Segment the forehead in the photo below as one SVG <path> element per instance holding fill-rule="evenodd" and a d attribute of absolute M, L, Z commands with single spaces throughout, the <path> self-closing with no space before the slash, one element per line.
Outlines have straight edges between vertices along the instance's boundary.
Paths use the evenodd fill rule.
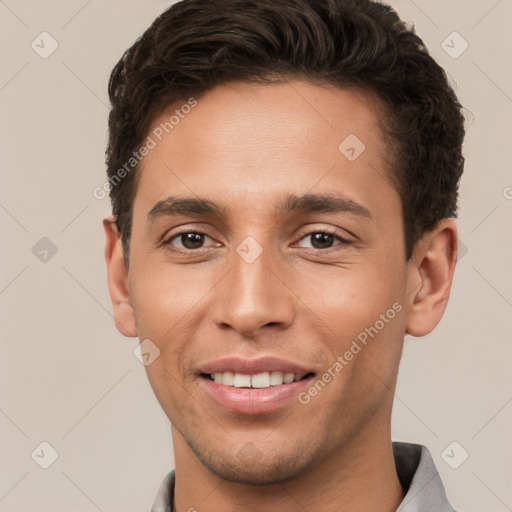
<path fill-rule="evenodd" d="M 383 110 L 378 100 L 368 93 L 314 85 L 299 80 L 286 83 L 263 85 L 237 83 L 218 86 L 192 101 L 177 102 L 154 119 L 148 135 L 154 141 L 154 147 L 144 159 L 139 170 L 140 176 L 135 203 L 143 206 L 146 212 L 158 201 L 171 194 L 196 195 L 246 200 L 254 199 L 260 205 L 282 193 L 329 192 L 336 190 L 354 198 L 369 200 L 382 188 L 389 188 L 386 166 L 388 148 L 383 140 L 378 122 Z"/>

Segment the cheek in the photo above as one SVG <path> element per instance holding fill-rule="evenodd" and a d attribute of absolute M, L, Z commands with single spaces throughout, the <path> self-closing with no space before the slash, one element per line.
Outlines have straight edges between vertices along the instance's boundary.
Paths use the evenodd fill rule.
<path fill-rule="evenodd" d="M 207 314 L 204 298 L 208 290 L 207 284 L 193 276 L 192 265 L 185 271 L 181 269 L 171 272 L 169 266 L 146 265 L 142 272 L 133 265 L 134 273 L 138 278 L 133 279 L 131 289 L 138 332 L 141 341 L 148 339 L 156 345 L 159 355 L 152 364 L 146 367 L 147 376 L 157 398 L 166 411 L 173 408 L 173 403 L 187 402 L 186 388 L 191 378 L 186 369 L 190 367 L 191 351 L 195 344 L 189 342 L 194 339 L 197 323 L 194 319 Z"/>
<path fill-rule="evenodd" d="M 151 263 L 149 261 L 142 265 L 133 264 L 133 278 L 131 284 L 131 290 L 135 315 L 140 336 L 153 337 L 157 340 L 167 339 L 174 331 L 182 329 L 189 316 L 194 314 L 197 308 L 200 308 L 205 296 L 212 287 L 210 283 L 211 272 L 204 268 L 200 270 L 196 265 L 188 265 L 172 266 L 166 262 Z"/>
<path fill-rule="evenodd" d="M 365 261 L 342 268 L 338 268 L 334 266 L 319 266 L 314 273 L 305 273 L 295 283 L 296 288 L 306 306 L 324 320 L 334 333 L 344 338 L 355 336 L 362 330 L 373 325 L 395 302 L 402 303 L 404 291 L 403 278 L 392 268 L 386 269 L 384 262 L 373 264 Z M 393 311 L 389 316 L 395 316 Z"/>
<path fill-rule="evenodd" d="M 369 396 L 381 396 L 393 383 L 400 359 L 405 328 L 404 309 L 404 285 L 400 275 L 400 271 L 386 270 L 385 266 L 365 264 L 365 268 L 338 269 L 329 276 L 326 269 L 324 277 L 319 274 L 317 282 L 322 286 L 311 287 L 306 294 L 307 304 L 320 320 L 319 325 L 326 327 L 324 341 L 328 348 L 330 360 L 326 367 L 331 368 L 341 356 L 343 369 L 335 373 L 336 388 L 350 390 L 350 395 L 357 402 Z M 351 399 L 341 393 L 334 401 Z"/>
<path fill-rule="evenodd" d="M 163 410 L 172 423 L 180 424 L 179 418 L 186 418 L 187 428 L 199 428 L 201 424 L 201 411 L 198 411 L 199 403 L 195 400 L 191 400 L 191 387 L 188 379 L 183 379 L 175 367 L 176 361 L 172 361 L 172 367 L 165 359 L 165 355 L 163 354 L 149 366 L 146 366 L 146 373 L 153 392 Z"/>
<path fill-rule="evenodd" d="M 317 399 L 318 413 L 333 417 L 344 426 L 343 431 L 350 431 L 370 419 L 392 395 L 394 387 L 401 354 L 403 335 L 402 330 L 403 314 L 397 302 L 396 309 L 391 308 L 377 309 L 378 315 L 363 309 L 356 312 L 352 309 L 341 315 L 335 330 L 337 336 L 331 336 L 329 343 L 331 356 L 324 374 L 318 375 L 318 379 L 330 381 L 325 387 L 317 385 L 318 393 L 310 388 L 311 396 L 318 394 L 319 398 L 312 398 L 312 402 Z M 380 318 L 380 313 L 384 314 L 385 321 Z"/>

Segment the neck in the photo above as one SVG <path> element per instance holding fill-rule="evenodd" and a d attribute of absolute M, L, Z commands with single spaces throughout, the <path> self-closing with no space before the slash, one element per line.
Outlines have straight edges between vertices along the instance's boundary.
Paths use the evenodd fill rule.
<path fill-rule="evenodd" d="M 396 472 L 389 427 L 375 430 L 369 425 L 341 448 L 333 451 L 332 455 L 306 473 L 280 484 L 250 486 L 223 480 L 210 472 L 199 462 L 179 432 L 173 428 L 173 438 L 176 467 L 176 476 L 173 512 L 186 512 L 190 510 L 222 510 L 228 512 L 251 508 L 271 512 L 295 512 L 299 510 L 339 510 L 345 512 L 368 510 L 379 512 L 395 512 L 403 499 L 404 493 Z"/>

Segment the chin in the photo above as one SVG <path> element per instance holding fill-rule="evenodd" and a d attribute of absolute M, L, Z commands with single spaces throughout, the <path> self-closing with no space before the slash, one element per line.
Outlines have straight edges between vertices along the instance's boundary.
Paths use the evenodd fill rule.
<path fill-rule="evenodd" d="M 245 485 L 259 485 L 263 486 L 283 483 L 296 477 L 306 472 L 310 469 L 315 458 L 311 453 L 307 453 L 302 450 L 291 449 L 286 453 L 278 453 L 264 454 L 252 442 L 247 442 L 238 452 L 218 451 L 209 449 L 205 451 L 198 449 L 189 443 L 196 456 L 207 470 L 224 480 Z"/>

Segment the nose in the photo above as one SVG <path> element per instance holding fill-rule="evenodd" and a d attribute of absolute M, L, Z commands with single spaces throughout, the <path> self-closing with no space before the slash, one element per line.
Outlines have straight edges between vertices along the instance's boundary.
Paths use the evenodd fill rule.
<path fill-rule="evenodd" d="M 230 327 L 242 336 L 251 338 L 260 333 L 262 328 L 284 329 L 292 323 L 294 314 L 293 301 L 293 294 L 286 284 L 285 276 L 280 273 L 276 264 L 272 265 L 271 255 L 265 251 L 254 261 L 249 263 L 236 253 L 232 254 L 230 270 L 215 288 L 212 310 L 215 324 L 224 329 Z"/>

